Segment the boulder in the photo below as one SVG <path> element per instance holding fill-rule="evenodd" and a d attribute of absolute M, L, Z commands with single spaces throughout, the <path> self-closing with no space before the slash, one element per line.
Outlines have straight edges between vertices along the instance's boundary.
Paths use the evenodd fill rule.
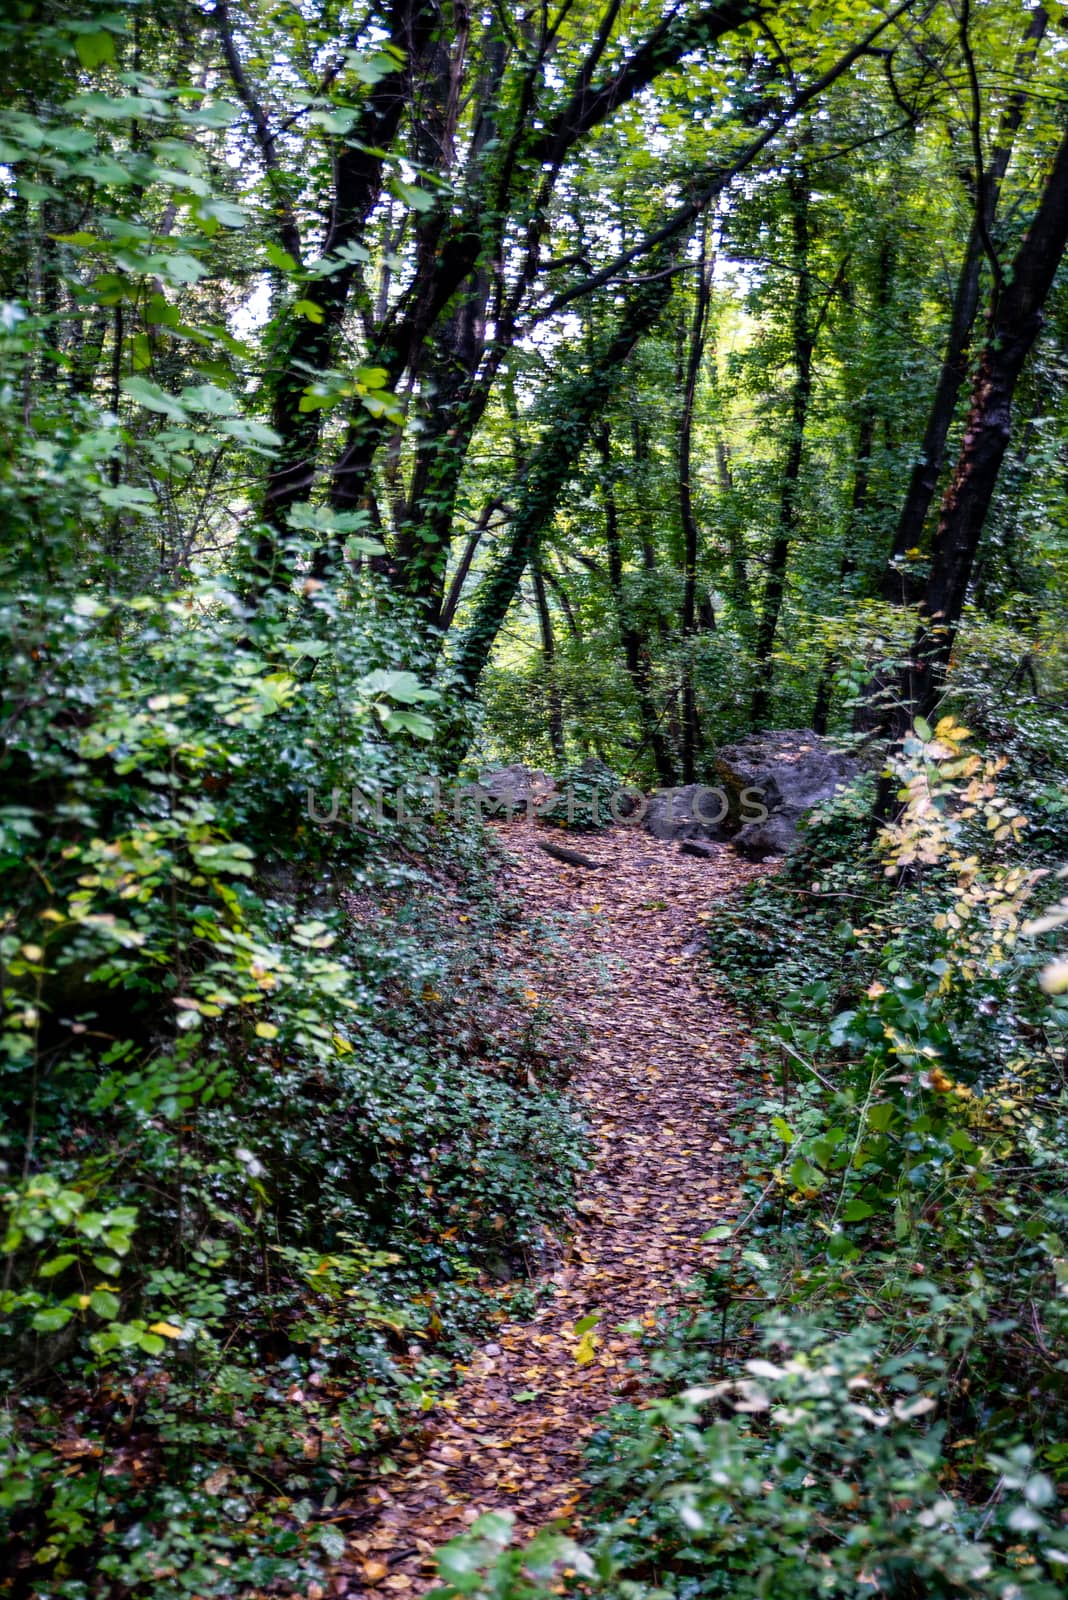
<path fill-rule="evenodd" d="M 735 744 L 719 750 L 715 763 L 715 775 L 729 796 L 733 849 L 752 860 L 786 853 L 795 845 L 799 819 L 814 806 L 827 801 L 858 774 L 859 764 L 854 758 L 837 751 L 812 730 L 782 730 L 752 734 Z"/>
<path fill-rule="evenodd" d="M 530 769 L 519 762 L 479 773 L 478 786 L 493 803 L 494 808 L 510 812 L 526 807 L 536 810 L 550 796 L 557 792 L 557 785 L 549 775 L 537 769 Z"/>
<path fill-rule="evenodd" d="M 642 819 L 645 830 L 660 840 L 719 840 L 725 837 L 728 808 L 726 798 L 714 788 L 704 785 L 692 784 L 669 790 L 658 791 L 650 797 Z"/>
<path fill-rule="evenodd" d="M 751 861 L 762 861 L 768 858 L 787 854 L 796 842 L 800 814 L 794 816 L 786 812 L 772 812 L 765 820 L 748 824 L 740 830 L 731 842 L 733 849 L 739 854 Z"/>

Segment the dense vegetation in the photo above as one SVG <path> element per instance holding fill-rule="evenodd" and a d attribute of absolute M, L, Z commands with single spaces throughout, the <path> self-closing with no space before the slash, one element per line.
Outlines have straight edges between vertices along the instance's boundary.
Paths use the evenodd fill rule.
<path fill-rule="evenodd" d="M 454 1361 L 502 1298 L 521 1316 L 547 1225 L 565 1225 L 586 1152 L 567 1084 L 575 1043 L 537 995 L 537 948 L 479 821 L 434 788 L 499 757 L 539 762 L 573 783 L 577 828 L 590 827 L 590 771 L 646 788 L 711 777 L 716 749 L 746 729 L 808 726 L 860 751 L 868 775 L 817 816 L 785 870 L 709 914 L 710 957 L 752 1018 L 755 1096 L 735 1113 L 748 1201 L 695 1316 L 658 1329 L 642 1403 L 608 1417 L 590 1466 L 598 1488 L 582 1549 L 545 1540 L 521 1558 L 499 1520 L 449 1548 L 441 1570 L 456 1592 L 519 1596 L 560 1585 L 560 1556 L 589 1591 L 614 1596 L 1059 1595 L 1068 1563 L 1065 991 L 1068 734 L 1068 275 L 1068 14 L 1057 4 L 580 0 L 475 8 L 448 0 L 11 0 L 0 19 L 0 911 L 3 1459 L 4 1594 L 58 1598 L 314 1592 L 345 1542 L 330 1509 L 373 1483 L 440 1400 Z"/>

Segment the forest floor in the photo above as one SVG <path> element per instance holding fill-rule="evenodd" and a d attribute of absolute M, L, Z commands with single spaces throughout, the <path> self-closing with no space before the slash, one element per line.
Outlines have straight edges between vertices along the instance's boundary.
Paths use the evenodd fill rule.
<path fill-rule="evenodd" d="M 704 916 L 722 895 L 762 871 L 724 850 L 706 861 L 629 828 L 567 842 L 605 866 L 597 872 L 560 863 L 537 848 L 547 830 L 518 821 L 496 830 L 512 861 L 505 875 L 532 920 L 562 939 L 550 1001 L 580 1024 L 585 1041 L 571 1088 L 583 1109 L 593 1142 L 593 1168 L 581 1178 L 576 1226 L 534 1285 L 541 1305 L 527 1321 L 503 1321 L 473 1355 L 456 1390 L 430 1420 L 425 1446 L 373 1489 L 338 1572 L 339 1594 L 425 1593 L 434 1586 L 433 1550 L 487 1510 L 511 1510 L 521 1535 L 553 1521 L 581 1528 L 582 1455 L 599 1415 L 640 1388 L 636 1370 L 641 1333 L 653 1327 L 657 1311 L 685 1306 L 695 1274 L 715 1262 L 721 1247 L 701 1240 L 706 1231 L 737 1213 L 728 1128 L 739 1085 L 746 1029 L 727 996 L 713 985 L 697 953 Z M 536 981 L 544 989 L 544 950 Z M 513 957 L 522 973 L 522 948 Z"/>

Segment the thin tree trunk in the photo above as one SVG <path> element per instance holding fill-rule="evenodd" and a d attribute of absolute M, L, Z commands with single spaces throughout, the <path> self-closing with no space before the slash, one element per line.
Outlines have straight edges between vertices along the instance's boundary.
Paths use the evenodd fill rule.
<path fill-rule="evenodd" d="M 755 644 L 756 680 L 751 703 L 751 719 L 754 726 L 761 727 L 768 715 L 774 666 L 773 653 L 784 594 L 789 554 L 799 526 L 801 474 L 805 431 L 811 394 L 814 341 L 810 316 L 812 286 L 809 256 L 811 237 L 807 177 L 800 166 L 794 166 L 787 179 L 793 241 L 796 286 L 792 316 L 792 338 L 795 375 L 792 389 L 789 434 L 781 488 L 778 525 L 770 556 Z"/>
<path fill-rule="evenodd" d="M 651 749 L 659 782 L 669 787 L 675 780 L 675 766 L 670 746 L 662 731 L 662 713 L 657 712 L 653 690 L 650 656 L 640 633 L 629 616 L 623 581 L 623 563 L 618 511 L 612 479 L 611 436 L 609 424 L 605 420 L 597 431 L 596 443 L 603 462 L 602 493 L 605 516 L 605 537 L 609 579 L 627 671 L 634 688 L 638 709 L 642 748 Z"/>
<path fill-rule="evenodd" d="M 542 569 L 540 552 L 536 552 L 530 564 L 540 631 L 548 702 L 548 730 L 553 756 L 558 768 L 562 768 L 566 760 L 562 703 L 556 676 L 554 635 Z"/>
<path fill-rule="evenodd" d="M 439 625 L 443 633 L 451 626 L 464 586 L 483 536 L 487 530 L 494 511 L 501 509 L 500 499 L 494 497 L 484 504 L 477 523 L 468 538 L 442 606 Z"/>
<path fill-rule="evenodd" d="M 572 639 L 578 641 L 581 637 L 581 631 L 571 601 L 563 584 L 558 577 L 543 566 L 542 575 L 546 584 L 555 596 L 567 623 L 568 631 Z"/>
<path fill-rule="evenodd" d="M 517 509 L 507 547 L 482 586 L 472 621 L 454 661 L 457 678 L 467 696 L 473 695 L 524 570 L 542 532 L 554 515 L 559 495 L 599 414 L 613 393 L 628 356 L 661 315 L 671 291 L 677 247 L 650 264 L 648 275 L 632 289 L 613 332 L 602 340 L 587 369 L 563 384 L 557 391 L 542 441 L 531 455 L 514 499 Z"/>
<path fill-rule="evenodd" d="M 879 418 L 878 387 L 874 381 L 875 373 L 869 372 L 861 407 L 849 510 L 846 522 L 839 572 L 839 590 L 844 593 L 845 586 L 857 568 L 857 548 L 864 531 L 864 522 L 870 497 L 872 457 Z M 891 241 L 884 236 L 879 253 L 873 321 L 870 337 L 872 349 L 879 349 L 886 333 L 886 322 L 892 296 L 894 253 Z M 837 652 L 827 649 L 816 692 L 811 720 L 814 732 L 824 735 L 827 730 L 833 693 L 833 682 L 838 663 Z"/>
<path fill-rule="evenodd" d="M 708 260 L 708 218 L 706 213 L 701 226 L 696 296 L 686 361 L 678 447 L 678 487 L 680 518 L 683 536 L 683 596 L 681 620 L 683 663 L 681 687 L 682 709 L 682 730 L 681 751 L 684 784 L 694 783 L 698 738 L 697 713 L 694 680 L 693 643 L 697 630 L 697 577 L 699 532 L 693 507 L 692 486 L 692 437 L 697 384 L 702 361 L 710 301 L 713 265 Z"/>

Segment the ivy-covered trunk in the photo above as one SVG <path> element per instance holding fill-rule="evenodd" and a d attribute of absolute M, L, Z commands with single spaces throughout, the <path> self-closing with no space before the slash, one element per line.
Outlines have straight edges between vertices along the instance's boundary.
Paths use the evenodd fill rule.
<path fill-rule="evenodd" d="M 975 214 L 959 273 L 942 363 L 918 454 L 914 463 L 881 582 L 882 598 L 899 605 L 919 598 L 902 563 L 907 551 L 921 546 L 927 515 L 941 476 L 947 441 L 961 390 L 967 377 L 972 334 L 980 303 L 982 270 L 990 243 L 998 200 L 1027 101 L 1026 88 L 1018 88 L 1009 98 L 1000 124 L 998 140 L 982 176 L 982 191 L 976 195 Z M 1049 21 L 1043 5 L 1035 5 L 1015 65 L 1017 76 L 1024 76 L 1030 68 Z M 979 175 L 973 172 L 972 181 L 979 182 Z"/>
<path fill-rule="evenodd" d="M 982 531 L 1011 433 L 1013 396 L 1024 364 L 1042 324 L 1044 306 L 1068 242 L 1068 133 L 1064 135 L 1032 224 L 993 299 L 987 343 L 983 351 L 957 465 L 942 502 L 930 576 L 921 606 L 919 623 L 892 723 L 892 733 L 900 738 L 917 716 L 929 716 L 942 690 Z"/>
<path fill-rule="evenodd" d="M 641 337 L 653 327 L 671 295 L 673 268 L 679 248 L 677 244 L 650 261 L 648 272 L 629 295 L 615 329 L 601 340 L 585 371 L 563 382 L 553 401 L 542 439 L 532 454 L 512 497 L 518 507 L 506 548 L 479 591 L 472 620 L 453 660 L 453 670 L 464 695 L 473 696 L 521 577 L 542 534 L 554 514 L 560 494 L 599 415 L 617 385 L 624 364 Z"/>

